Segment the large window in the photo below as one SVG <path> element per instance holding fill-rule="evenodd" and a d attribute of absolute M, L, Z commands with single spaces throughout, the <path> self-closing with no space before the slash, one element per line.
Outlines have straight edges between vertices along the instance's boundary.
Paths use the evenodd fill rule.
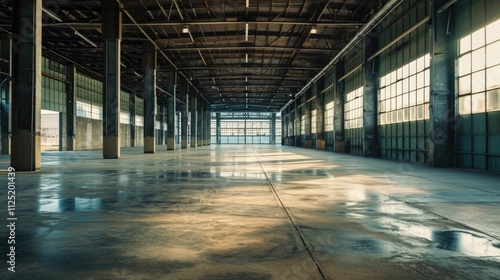
<path fill-rule="evenodd" d="M 223 113 L 219 113 L 221 118 L 220 125 L 221 144 L 267 144 L 271 143 L 271 113 Z M 279 114 L 277 114 L 276 121 L 276 139 L 277 143 L 281 143 L 281 118 Z M 215 119 L 216 115 L 217 114 L 213 113 L 211 123 L 211 139 L 215 144 L 216 136 L 216 127 L 217 123 Z"/>
<path fill-rule="evenodd" d="M 315 109 L 311 111 L 311 134 L 313 134 L 317 133 L 317 119 L 316 121 L 317 115 L 317 110 Z"/>
<path fill-rule="evenodd" d="M 42 71 L 43 75 L 42 80 L 42 102 L 41 107 L 42 109 L 60 112 L 66 112 L 66 83 L 65 83 L 67 72 L 67 67 L 63 64 L 57 62 L 53 60 L 43 57 L 42 62 Z"/>
<path fill-rule="evenodd" d="M 380 79 L 379 102 L 379 124 L 382 125 L 429 119 L 430 80 L 430 55 L 428 54 L 411 62 L 384 76 Z"/>
<path fill-rule="evenodd" d="M 102 82 L 80 74 L 78 73 L 76 78 L 77 88 L 76 86 L 77 112 L 77 116 L 81 117 L 90 118 L 98 120 L 102 120 L 103 118 L 102 97 L 103 98 L 102 92 L 103 92 Z"/>
<path fill-rule="evenodd" d="M 334 127 L 334 101 L 331 101 L 325 105 L 324 119 L 325 123 L 325 131 L 333 131 Z"/>
<path fill-rule="evenodd" d="M 345 129 L 359 128 L 363 127 L 363 87 L 361 87 L 349 93 L 346 95 L 345 112 Z"/>
<path fill-rule="evenodd" d="M 461 115 L 473 114 L 500 110 L 500 20 L 498 20 L 460 39 L 458 49 L 458 87 L 459 99 L 458 114 Z"/>

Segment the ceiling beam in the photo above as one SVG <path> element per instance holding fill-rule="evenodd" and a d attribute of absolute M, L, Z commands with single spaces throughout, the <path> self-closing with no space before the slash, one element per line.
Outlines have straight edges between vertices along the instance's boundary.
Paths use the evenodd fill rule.
<path fill-rule="evenodd" d="M 137 23 L 137 25 L 133 23 L 123 23 L 121 27 L 158 27 L 173 26 L 196 25 L 226 25 L 245 24 L 247 23 L 252 24 L 275 25 L 302 25 L 313 26 L 336 27 L 350 27 L 363 26 L 365 22 L 325 22 L 303 21 L 261 21 L 258 20 L 254 21 L 178 21 Z M 62 23 L 52 22 L 43 24 L 43 27 L 61 27 L 65 28 L 69 27 L 80 28 L 86 28 L 93 29 L 101 27 L 103 23 L 97 22 L 80 22 Z"/>

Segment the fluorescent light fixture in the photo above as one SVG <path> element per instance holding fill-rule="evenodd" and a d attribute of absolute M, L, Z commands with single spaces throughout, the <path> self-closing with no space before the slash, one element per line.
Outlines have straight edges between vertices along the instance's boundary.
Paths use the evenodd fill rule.
<path fill-rule="evenodd" d="M 249 62 L 249 58 L 248 54 L 246 54 L 246 57 L 245 60 L 247 64 Z"/>
<path fill-rule="evenodd" d="M 246 8 L 249 8 L 249 2 L 251 1 L 247 0 L 246 1 Z"/>
<path fill-rule="evenodd" d="M 48 16 L 52 19 L 62 23 L 63 21 L 63 20 L 59 18 L 56 14 L 49 10 L 45 8 L 42 8 L 42 11 L 48 15 L 46 16 Z"/>
<path fill-rule="evenodd" d="M 88 43 L 95 48 L 97 48 L 97 45 L 89 39 L 79 32 L 80 31 L 75 30 L 75 35 L 77 35 Z"/>
<path fill-rule="evenodd" d="M 317 31 L 316 27 L 313 27 L 312 29 L 311 27 L 310 34 L 316 34 L 317 32 Z"/>
<path fill-rule="evenodd" d="M 182 30 L 182 33 L 186 34 L 189 33 L 189 28 L 185 25 Z"/>

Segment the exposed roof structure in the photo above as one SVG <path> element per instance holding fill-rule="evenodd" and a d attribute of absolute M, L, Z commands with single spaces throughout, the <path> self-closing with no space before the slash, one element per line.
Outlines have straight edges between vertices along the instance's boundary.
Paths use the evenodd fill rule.
<path fill-rule="evenodd" d="M 179 77 L 187 79 L 212 106 L 213 111 L 278 111 L 346 45 L 364 23 L 387 1 L 383 0 L 326 0 L 310 1 L 280 0 L 219 0 L 211 1 L 189 0 L 118 0 L 123 12 L 122 55 L 122 84 L 141 96 L 143 44 L 153 42 L 159 48 L 158 63 L 158 86 L 162 88 L 163 70 L 174 68 L 180 71 Z M 96 0 L 82 1 L 54 0 L 44 2 L 43 51 L 45 55 L 75 62 L 80 70 L 96 76 L 103 72 L 103 53 L 101 1 Z M 0 27 L 10 32 L 12 17 L 12 1 L 0 1 Z M 162 92 L 158 91 L 160 101 Z"/>

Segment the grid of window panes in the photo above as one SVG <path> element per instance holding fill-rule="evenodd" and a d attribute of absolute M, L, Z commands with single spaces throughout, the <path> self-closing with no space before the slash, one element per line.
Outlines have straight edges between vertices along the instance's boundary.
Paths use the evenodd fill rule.
<path fill-rule="evenodd" d="M 47 58 L 43 56 L 42 63 L 42 71 L 43 75 L 42 80 L 42 100 L 41 108 L 46 110 L 50 110 L 60 112 L 66 112 L 66 83 L 65 83 L 67 72 L 67 67 L 62 64 Z"/>
<path fill-rule="evenodd" d="M 43 56 L 42 61 L 42 73 L 61 80 L 66 80 L 67 72 L 67 66 L 63 64 Z"/>
<path fill-rule="evenodd" d="M 490 8 L 486 17 L 477 10 L 487 9 L 487 5 L 482 1 L 473 2 L 464 0 L 458 8 L 458 24 L 457 69 L 458 82 L 457 103 L 457 120 L 455 148 L 457 165 L 463 167 L 500 172 L 500 128 L 498 124 L 500 119 L 500 23 L 498 9 Z M 500 7 L 499 3 L 493 1 L 489 4 Z"/>
<path fill-rule="evenodd" d="M 346 101 L 344 106 L 345 122 L 345 129 L 362 128 L 363 126 L 363 87 L 359 88 L 346 94 Z"/>
<path fill-rule="evenodd" d="M 77 73 L 76 80 L 76 84 L 77 116 L 99 120 L 103 120 L 102 97 L 103 87 L 102 82 L 84 75 Z"/>
<path fill-rule="evenodd" d="M 328 102 L 325 106 L 324 118 L 325 128 L 325 132 L 334 130 L 334 101 L 330 101 L 332 102 Z"/>
<path fill-rule="evenodd" d="M 391 72 L 380 78 L 379 103 L 379 124 L 382 125 L 429 119 L 430 80 L 430 55 L 427 54 Z"/>
<path fill-rule="evenodd" d="M 269 120 L 263 121 L 251 120 L 247 120 L 246 128 L 247 136 L 269 136 L 270 132 L 270 122 Z"/>
<path fill-rule="evenodd" d="M 317 126 L 317 119 L 316 121 L 317 115 L 317 110 L 315 109 L 311 111 L 311 134 L 313 134 L 317 133 L 317 129 L 316 124 Z"/>
<path fill-rule="evenodd" d="M 458 55 L 458 81 L 459 103 L 458 114 L 463 115 L 480 113 L 500 110 L 500 19 L 494 22 L 460 39 L 459 38 Z"/>
<path fill-rule="evenodd" d="M 221 140 L 221 144 L 269 144 L 271 139 L 271 113 L 221 113 L 220 130 Z M 215 144 L 216 128 L 215 112 L 213 113 L 211 123 L 211 138 Z M 281 119 L 279 115 L 277 115 L 276 124 L 276 137 L 279 138 L 279 144 L 281 141 Z"/>
<path fill-rule="evenodd" d="M 135 112 L 136 110 L 135 125 L 138 126 L 143 127 L 144 125 L 144 100 L 136 97 L 136 103 Z"/>

